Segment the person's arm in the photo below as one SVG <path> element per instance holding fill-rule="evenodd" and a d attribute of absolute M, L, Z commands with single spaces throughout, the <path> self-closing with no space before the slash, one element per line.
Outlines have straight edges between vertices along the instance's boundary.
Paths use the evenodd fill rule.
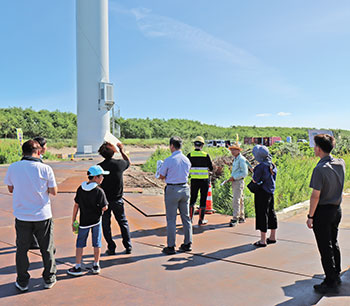
<path fill-rule="evenodd" d="M 48 167 L 47 175 L 48 179 L 48 193 L 54 196 L 56 196 L 58 190 L 55 178 L 54 173 L 51 167 Z"/>
<path fill-rule="evenodd" d="M 208 167 L 209 171 L 213 171 L 213 167 L 211 159 L 208 153 L 207 155 L 207 159 Z"/>
<path fill-rule="evenodd" d="M 246 160 L 242 159 L 240 161 L 241 174 L 241 178 L 244 179 L 248 174 L 248 166 Z"/>
<path fill-rule="evenodd" d="M 15 186 L 7 185 L 8 191 L 11 193 L 13 193 L 14 187 Z"/>
<path fill-rule="evenodd" d="M 130 158 L 126 155 L 124 151 L 124 147 L 122 143 L 118 143 L 117 146 L 119 148 L 121 156 L 122 156 L 123 160 L 128 161 L 130 165 L 131 163 Z"/>
<path fill-rule="evenodd" d="M 76 220 L 78 211 L 79 211 L 79 207 L 78 203 L 75 202 L 73 209 L 72 222 L 72 231 L 74 232 L 75 230 L 74 225 L 73 225 Z"/>
<path fill-rule="evenodd" d="M 58 191 L 58 187 L 56 186 L 54 187 L 49 187 L 48 189 L 48 193 L 54 196 L 56 196 Z"/>
<path fill-rule="evenodd" d="M 262 176 L 263 172 L 262 174 L 263 167 L 262 167 L 259 165 L 257 165 L 254 169 L 253 175 L 252 179 L 254 183 L 258 183 L 261 182 Z"/>
<path fill-rule="evenodd" d="M 165 160 L 164 161 L 159 171 L 159 178 L 163 180 L 164 179 L 166 178 L 168 168 L 167 170 L 167 159 Z"/>
<path fill-rule="evenodd" d="M 103 190 L 101 188 L 101 200 L 100 200 L 102 204 L 103 205 L 101 209 L 102 211 L 102 213 L 108 209 L 109 202 L 108 204 L 108 202 L 105 194 Z"/>
<path fill-rule="evenodd" d="M 306 223 L 308 228 L 312 229 L 313 225 L 313 217 L 316 209 L 319 202 L 320 196 L 320 190 L 313 189 L 310 199 L 310 204 L 308 218 Z"/>

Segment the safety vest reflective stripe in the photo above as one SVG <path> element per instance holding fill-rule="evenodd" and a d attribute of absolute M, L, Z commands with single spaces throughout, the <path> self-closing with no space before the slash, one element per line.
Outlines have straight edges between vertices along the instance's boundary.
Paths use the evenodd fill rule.
<path fill-rule="evenodd" d="M 192 151 L 190 154 L 191 157 L 206 157 L 207 155 L 207 153 L 203 151 Z"/>
<path fill-rule="evenodd" d="M 190 177 L 193 179 L 205 179 L 209 178 L 209 172 L 207 167 L 192 167 L 190 170 Z"/>

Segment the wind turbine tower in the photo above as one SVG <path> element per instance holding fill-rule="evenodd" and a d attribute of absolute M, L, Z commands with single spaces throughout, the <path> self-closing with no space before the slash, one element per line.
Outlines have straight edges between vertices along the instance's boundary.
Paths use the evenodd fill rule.
<path fill-rule="evenodd" d="M 96 153 L 100 145 L 103 143 L 106 132 L 110 132 L 110 109 L 114 107 L 113 92 L 113 86 L 109 81 L 109 51 L 108 28 L 108 0 L 76 0 L 76 45 L 77 67 L 77 124 L 78 128 L 77 143 L 77 155 L 81 154 Z"/>

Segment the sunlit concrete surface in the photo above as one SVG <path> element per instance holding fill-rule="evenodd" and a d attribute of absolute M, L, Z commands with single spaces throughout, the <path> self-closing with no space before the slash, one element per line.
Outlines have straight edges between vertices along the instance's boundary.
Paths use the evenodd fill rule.
<path fill-rule="evenodd" d="M 55 236 L 57 268 L 57 284 L 50 290 L 43 289 L 41 276 L 42 270 L 40 251 L 29 251 L 31 263 L 30 270 L 31 278 L 28 292 L 20 294 L 14 285 L 16 276 L 15 261 L 15 240 L 14 219 L 12 213 L 12 198 L 4 186 L 0 186 L 0 305 L 34 304 L 39 305 L 57 305 L 61 304 L 80 305 L 254 305 L 350 305 L 350 275 L 346 271 L 350 264 L 350 196 L 345 196 L 343 206 L 343 219 L 339 235 L 339 239 L 342 252 L 343 282 L 340 295 L 334 296 L 324 296 L 314 293 L 312 286 L 322 281 L 322 267 L 312 231 L 306 228 L 305 210 L 285 219 L 279 223 L 277 244 L 258 249 L 251 245 L 258 240 L 259 234 L 254 228 L 255 219 L 248 219 L 246 223 L 232 228 L 227 225 L 231 217 L 216 214 L 206 216 L 210 223 L 204 227 L 193 226 L 193 251 L 169 256 L 162 255 L 161 250 L 166 242 L 166 225 L 163 200 L 162 196 L 153 196 L 138 194 L 125 194 L 126 203 L 125 207 L 131 230 L 133 249 L 132 254 L 126 255 L 122 246 L 119 229 L 115 221 L 112 222 L 114 236 L 117 244 L 117 254 L 113 256 L 102 256 L 101 261 L 101 274 L 92 276 L 89 272 L 93 259 L 90 239 L 84 253 L 85 275 L 77 278 L 68 276 L 65 271 L 75 263 L 75 236 L 71 231 L 71 217 L 74 193 L 60 193 L 52 199 L 53 214 L 55 221 Z M 60 184 L 72 176 L 80 176 L 94 161 L 51 163 Z M 177 247 L 183 242 L 181 222 L 178 217 Z M 0 179 L 2 183 L 6 171 L 6 167 L 0 167 Z M 103 240 L 102 252 L 107 249 Z M 199 216 L 195 216 L 194 220 L 196 225 Z"/>

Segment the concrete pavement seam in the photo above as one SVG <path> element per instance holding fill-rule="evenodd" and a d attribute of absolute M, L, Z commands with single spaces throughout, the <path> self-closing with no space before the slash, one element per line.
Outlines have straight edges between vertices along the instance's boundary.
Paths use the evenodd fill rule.
<path fill-rule="evenodd" d="M 319 277 L 301 273 L 295 272 L 279 269 L 266 267 L 258 265 L 252 264 L 236 261 L 225 259 L 220 259 L 210 256 L 197 253 L 190 252 L 186 252 L 184 253 L 190 254 L 196 256 L 208 258 L 218 261 L 223 261 L 225 262 L 238 264 L 251 267 L 263 269 L 272 271 L 277 272 L 283 273 L 300 276 L 309 277 L 319 279 L 324 279 L 321 277 Z M 159 245 L 155 245 L 138 241 L 134 241 L 134 243 L 136 243 L 149 246 L 158 248 L 162 248 L 163 247 Z"/>

